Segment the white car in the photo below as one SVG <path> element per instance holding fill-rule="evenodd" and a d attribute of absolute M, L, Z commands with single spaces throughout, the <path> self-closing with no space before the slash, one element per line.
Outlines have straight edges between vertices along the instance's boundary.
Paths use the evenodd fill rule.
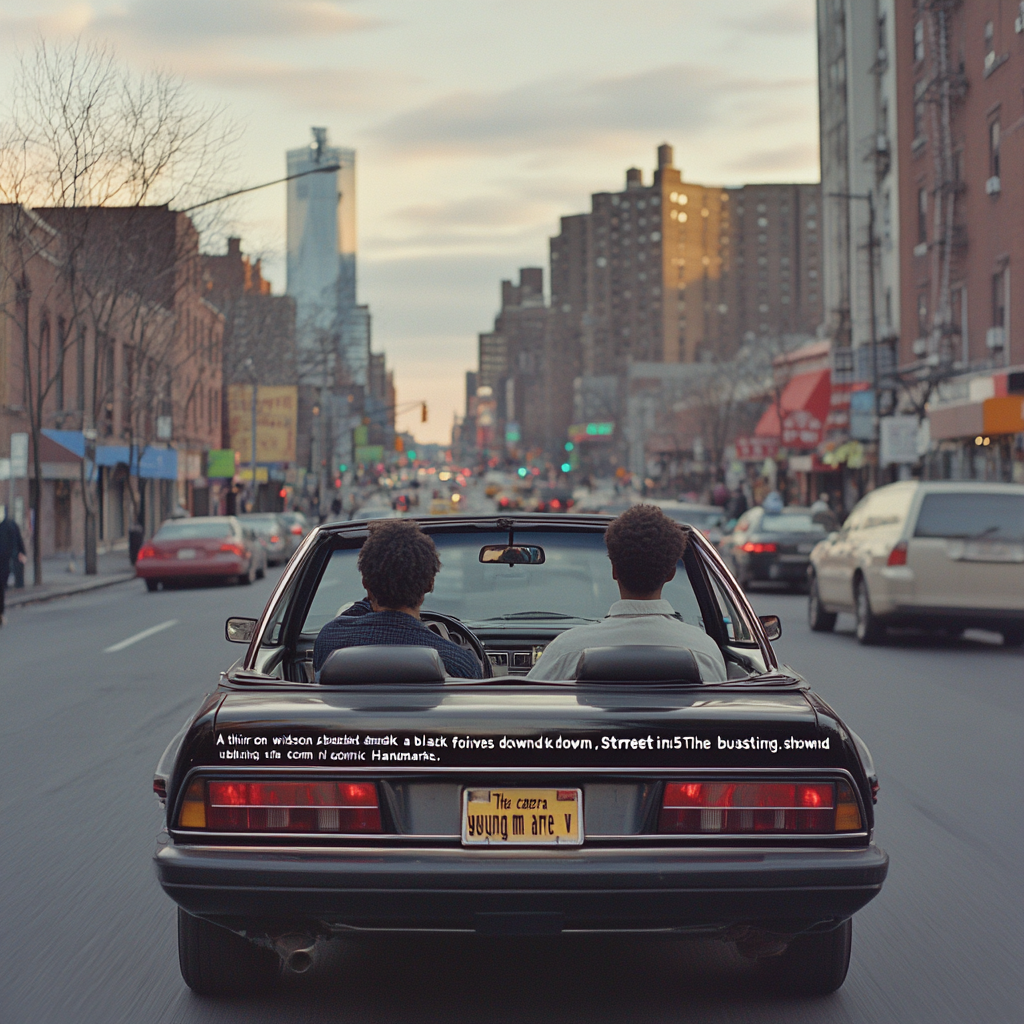
<path fill-rule="evenodd" d="M 870 493 L 855 506 L 841 529 L 814 547 L 809 568 L 809 623 L 814 631 L 832 631 L 839 611 L 855 612 L 857 640 L 866 644 L 881 642 L 889 625 L 925 626 L 958 635 L 970 627 L 1001 632 L 1007 647 L 1024 645 L 1024 485 L 963 481 L 921 482 L 909 481 L 884 486 Z"/>

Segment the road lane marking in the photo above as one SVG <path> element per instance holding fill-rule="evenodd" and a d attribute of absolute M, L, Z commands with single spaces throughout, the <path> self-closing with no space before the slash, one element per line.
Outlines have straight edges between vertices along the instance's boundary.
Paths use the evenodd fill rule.
<path fill-rule="evenodd" d="M 142 631 L 132 636 L 110 646 L 104 649 L 104 653 L 116 653 L 134 644 L 155 634 L 177 625 L 179 620 L 171 619 Z"/>

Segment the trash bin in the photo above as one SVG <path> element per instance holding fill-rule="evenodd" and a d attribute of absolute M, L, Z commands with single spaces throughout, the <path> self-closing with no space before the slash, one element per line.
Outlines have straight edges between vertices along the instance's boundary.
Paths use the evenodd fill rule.
<path fill-rule="evenodd" d="M 129 527 L 128 536 L 128 551 L 131 564 L 135 565 L 138 555 L 143 543 L 144 535 L 143 527 L 140 524 L 136 523 Z"/>

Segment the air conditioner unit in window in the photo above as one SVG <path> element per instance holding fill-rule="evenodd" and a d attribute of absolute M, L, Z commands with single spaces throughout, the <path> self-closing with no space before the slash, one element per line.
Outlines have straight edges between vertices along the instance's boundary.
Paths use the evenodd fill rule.
<path fill-rule="evenodd" d="M 998 349 L 1003 349 L 1005 345 L 1005 328 L 1001 326 L 992 326 L 986 332 L 986 347 L 993 350 Z"/>
<path fill-rule="evenodd" d="M 987 195 L 995 195 L 1001 193 L 1001 181 L 999 176 L 993 176 L 986 180 L 985 188 Z"/>

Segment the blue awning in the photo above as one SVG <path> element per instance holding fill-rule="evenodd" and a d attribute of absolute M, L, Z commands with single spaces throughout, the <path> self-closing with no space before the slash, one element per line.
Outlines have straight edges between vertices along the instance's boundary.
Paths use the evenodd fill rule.
<path fill-rule="evenodd" d="M 103 445 L 97 444 L 95 462 L 99 466 L 112 467 L 122 464 L 129 466 L 130 473 L 145 479 L 157 479 L 176 480 L 178 473 L 177 451 L 173 449 L 148 447 L 143 450 L 140 458 L 132 459 L 132 454 L 138 455 L 138 450 L 125 445 Z M 81 431 L 43 429 L 42 434 L 80 458 L 85 458 L 85 441 Z"/>

